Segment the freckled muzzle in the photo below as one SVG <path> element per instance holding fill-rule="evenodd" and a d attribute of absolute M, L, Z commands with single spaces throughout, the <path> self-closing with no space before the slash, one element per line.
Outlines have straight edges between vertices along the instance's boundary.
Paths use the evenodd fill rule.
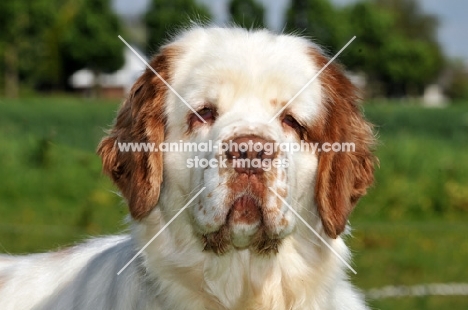
<path fill-rule="evenodd" d="M 261 163 L 276 159 L 278 153 L 265 151 L 263 147 L 268 141 L 258 136 L 251 135 L 238 137 L 228 142 L 236 147 L 225 151 L 223 155 L 227 158 L 229 163 L 228 167 L 220 172 L 221 179 L 224 180 L 225 187 L 223 188 L 227 193 L 221 206 L 212 207 L 208 208 L 218 214 L 224 214 L 221 222 L 217 216 L 211 216 L 219 222 L 218 230 L 208 229 L 202 234 L 205 250 L 214 252 L 218 254 L 222 254 L 232 249 L 242 249 L 249 248 L 258 254 L 269 254 L 277 252 L 282 239 L 290 233 L 295 222 L 291 220 L 288 209 L 283 208 L 282 202 L 269 191 L 267 187 L 277 187 L 277 182 L 286 183 L 279 176 L 284 176 L 285 172 L 277 168 L 262 169 Z M 281 192 L 287 195 L 287 190 L 282 190 Z M 205 225 L 201 230 L 206 227 L 212 225 Z M 260 167 L 256 162 L 260 162 Z"/>

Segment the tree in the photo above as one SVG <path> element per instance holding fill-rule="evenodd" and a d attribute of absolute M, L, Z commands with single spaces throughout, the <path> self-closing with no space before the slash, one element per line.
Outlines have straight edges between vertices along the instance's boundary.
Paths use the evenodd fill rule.
<path fill-rule="evenodd" d="M 264 9 L 261 4 L 257 3 L 253 0 L 232 0 L 229 5 L 229 12 L 231 16 L 231 20 L 234 24 L 249 28 L 264 28 Z"/>
<path fill-rule="evenodd" d="M 15 38 L 20 34 L 24 32 L 25 24 L 24 17 L 19 15 L 20 10 L 19 6 L 25 4 L 18 1 L 2 1 L 0 4 L 0 19 L 1 23 L 0 42 L 1 60 L 3 63 L 3 69 L 5 88 L 5 95 L 9 97 L 16 97 L 18 93 L 19 83 L 18 55 L 19 53 Z"/>
<path fill-rule="evenodd" d="M 189 24 L 192 20 L 206 22 L 210 20 L 211 18 L 209 11 L 203 6 L 199 5 L 193 0 L 174 0 L 170 1 L 164 0 L 152 0 L 149 9 L 144 17 L 144 21 L 147 33 L 147 37 L 148 53 L 152 53 L 168 39 L 170 34 L 174 31 L 176 27 L 181 27 Z"/>
<path fill-rule="evenodd" d="M 67 79 L 74 71 L 86 67 L 90 68 L 96 73 L 116 70 L 122 66 L 124 61 L 123 54 L 124 45 L 117 37 L 121 30 L 118 18 L 111 10 L 109 0 L 98 1 L 92 0 L 37 0 L 33 1 L 25 0 L 0 1 L 0 19 L 1 23 L 0 40 L 0 53 L 2 57 L 5 91 L 7 95 L 16 96 L 20 84 L 27 84 L 33 87 L 44 86 L 55 88 L 63 88 Z"/>
<path fill-rule="evenodd" d="M 436 39 L 436 32 L 438 24 L 436 17 L 424 13 L 416 0 L 365 0 L 355 2 L 343 8 L 335 8 L 329 0 L 292 0 L 290 8 L 287 14 L 287 31 L 298 32 L 311 38 L 327 49 L 330 55 L 335 54 L 351 37 L 356 36 L 356 40 L 344 51 L 339 60 L 345 64 L 348 69 L 365 73 L 367 77 L 369 94 L 391 96 L 420 95 L 427 84 L 434 81 L 441 70 L 444 63 L 444 57 L 440 46 Z"/>
<path fill-rule="evenodd" d="M 35 71 L 37 76 L 35 78 L 36 86 L 41 89 L 65 89 L 67 84 L 67 78 L 75 71 L 81 68 L 83 64 L 72 59 L 72 57 L 64 47 L 64 39 L 68 32 L 75 26 L 77 14 L 81 8 L 81 2 L 73 0 L 68 0 L 60 3 L 56 3 L 53 8 L 54 13 L 51 19 L 51 24 L 45 29 L 42 37 L 43 41 L 43 46 L 41 56 L 42 60 Z"/>
<path fill-rule="evenodd" d="M 120 68 L 124 63 L 124 56 L 123 51 L 125 47 L 123 43 L 116 37 L 123 32 L 117 15 L 112 12 L 109 0 L 82 0 L 81 5 L 74 19 L 74 25 L 64 34 L 63 43 L 63 53 L 64 61 L 73 63 L 76 69 L 87 67 L 96 74 L 103 72 L 111 72 Z"/>
<path fill-rule="evenodd" d="M 400 66 L 406 68 L 406 74 L 402 76 L 401 72 L 403 68 L 400 69 L 400 76 L 393 74 L 389 69 L 389 76 L 386 78 L 396 87 L 403 90 L 403 94 L 413 93 L 414 94 L 421 94 L 425 85 L 431 82 L 440 74 L 445 62 L 442 49 L 436 39 L 437 29 L 439 25 L 437 17 L 423 12 L 417 0 L 377 0 L 376 5 L 383 9 L 392 12 L 394 19 L 392 27 L 394 30 L 396 38 L 389 45 L 389 53 L 394 52 L 388 56 L 393 60 L 401 58 Z"/>
<path fill-rule="evenodd" d="M 447 64 L 446 72 L 447 80 L 445 90 L 446 94 L 453 100 L 468 100 L 468 69 L 463 61 L 459 60 L 454 60 Z"/>
<path fill-rule="evenodd" d="M 364 72 L 368 78 L 371 95 L 402 96 L 409 95 L 419 95 L 423 92 L 424 86 L 431 82 L 436 78 L 443 66 L 443 55 L 440 47 L 435 39 L 436 19 L 423 13 L 414 0 L 378 0 L 376 1 L 363 1 L 354 4 L 345 9 L 348 28 L 348 36 L 356 35 L 357 39 L 346 51 L 343 55 L 342 60 L 351 70 Z"/>
<path fill-rule="evenodd" d="M 437 17 L 423 12 L 417 0 L 377 0 L 376 5 L 381 8 L 389 11 L 394 14 L 395 22 L 394 27 L 401 33 L 405 33 L 409 38 L 418 39 L 429 42 L 437 42 L 436 36 L 439 23 Z"/>
<path fill-rule="evenodd" d="M 344 33 L 346 26 L 343 22 L 342 13 L 331 4 L 329 0 L 292 0 L 290 7 L 287 12 L 287 20 L 286 29 L 288 32 L 299 33 L 310 38 L 315 41 L 331 53 L 336 53 L 345 43 Z"/>
<path fill-rule="evenodd" d="M 0 1 L 0 61 L 3 75 L 5 91 L 5 95 L 12 97 L 18 96 L 21 80 L 28 82 L 32 81 L 33 72 L 37 67 L 43 46 L 42 41 L 43 32 L 50 24 L 51 17 L 54 12 L 50 2 L 46 0 L 29 1 L 25 0 L 16 0 L 14 1 Z"/>

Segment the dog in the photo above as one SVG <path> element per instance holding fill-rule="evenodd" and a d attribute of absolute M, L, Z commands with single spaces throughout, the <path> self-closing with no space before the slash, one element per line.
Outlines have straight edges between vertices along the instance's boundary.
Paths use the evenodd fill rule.
<path fill-rule="evenodd" d="M 350 253 L 341 236 L 348 233 L 347 219 L 359 199 L 373 182 L 375 159 L 373 152 L 374 138 L 372 125 L 364 119 L 359 107 L 359 94 L 338 64 L 332 63 L 319 46 L 299 36 L 272 33 L 266 30 L 247 30 L 238 28 L 194 27 L 182 32 L 162 48 L 136 82 L 119 111 L 113 126 L 98 146 L 104 173 L 110 176 L 127 202 L 131 217 L 131 234 L 99 238 L 56 252 L 16 257 L 0 256 L 0 309 L 228 309 L 277 310 L 288 309 L 367 309 L 363 295 L 350 284 L 347 276 Z M 160 149 L 124 149 L 130 143 L 154 145 Z M 346 144 L 354 147 L 346 152 L 340 147 Z"/>

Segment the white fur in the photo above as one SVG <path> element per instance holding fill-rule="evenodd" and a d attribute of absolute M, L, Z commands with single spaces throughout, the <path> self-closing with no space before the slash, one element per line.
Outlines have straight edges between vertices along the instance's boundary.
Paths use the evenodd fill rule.
<path fill-rule="evenodd" d="M 195 156 L 213 158 L 215 153 L 174 153 L 164 156 L 164 180 L 158 204 L 148 216 L 139 222 L 133 221 L 131 235 L 95 239 L 81 245 L 53 253 L 37 254 L 21 257 L 0 256 L 0 309 L 175 309 L 179 310 L 226 309 L 251 310 L 320 309 L 366 309 L 362 296 L 352 287 L 347 278 L 347 268 L 308 228 L 295 218 L 285 205 L 276 205 L 276 196 L 269 191 L 265 207 L 277 212 L 269 224 L 276 235 L 284 238 L 277 254 L 266 256 L 255 254 L 249 248 L 233 249 L 220 256 L 204 249 L 197 232 L 208 233 L 222 225 L 230 206 L 222 202 L 231 189 L 226 186 L 226 180 L 217 169 L 186 169 L 186 159 Z M 279 120 L 268 123 L 278 110 L 270 101 L 287 102 L 319 70 L 306 51 L 313 45 L 302 38 L 283 35 L 274 35 L 266 31 L 250 32 L 239 29 L 196 28 L 184 33 L 169 45 L 182 51 L 175 62 L 170 83 L 195 109 L 210 101 L 219 110 L 219 117 L 213 126 L 201 128 L 190 136 L 189 141 L 201 142 L 210 139 L 218 141 L 252 133 L 280 142 L 296 140 L 292 133 L 285 131 Z M 350 254 L 341 237 L 332 240 L 325 234 L 313 203 L 313 187 L 317 166 L 317 155 L 310 153 L 279 154 L 290 161 L 290 166 L 276 170 L 277 175 L 269 185 L 278 191 L 287 190 L 286 199 L 343 258 L 349 261 Z M 301 122 L 312 123 L 323 110 L 320 84 L 317 79 L 289 107 Z M 166 142 L 187 141 L 185 119 L 189 111 L 175 95 L 169 92 L 165 106 L 168 117 Z M 207 189 L 120 275 L 116 274 L 186 203 L 204 185 Z M 245 242 L 248 238 L 243 232 L 256 228 L 237 226 L 233 237 Z M 287 223 L 285 227 L 278 224 L 283 216 Z M 205 214 L 196 208 L 200 203 L 204 206 Z"/>

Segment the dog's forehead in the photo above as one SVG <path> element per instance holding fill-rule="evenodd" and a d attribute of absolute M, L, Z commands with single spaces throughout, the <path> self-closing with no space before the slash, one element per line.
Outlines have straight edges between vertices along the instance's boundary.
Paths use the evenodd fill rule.
<path fill-rule="evenodd" d="M 172 82 L 176 90 L 195 108 L 209 101 L 216 104 L 221 108 L 232 108 L 234 101 L 250 100 L 251 106 L 256 102 L 262 103 L 262 107 L 267 107 L 264 101 L 274 104 L 284 105 L 300 91 L 320 69 L 311 55 L 310 50 L 319 48 L 303 38 L 286 35 L 278 35 L 265 30 L 249 31 L 244 29 L 218 28 L 196 28 L 186 32 L 180 36 L 172 43 L 180 52 L 173 66 L 173 75 Z M 310 103 L 312 99 L 320 102 L 320 85 L 318 80 L 310 84 L 301 96 L 306 97 L 308 102 L 301 101 L 300 97 L 288 108 L 293 109 L 305 109 L 304 115 L 318 114 Z"/>
<path fill-rule="evenodd" d="M 258 79 L 272 77 L 276 78 L 289 75 L 299 76 L 303 75 L 308 76 L 317 69 L 310 56 L 309 50 L 315 46 L 303 38 L 286 35 L 277 35 L 265 30 L 261 31 L 249 31 L 241 29 L 212 28 L 214 29 L 197 29 L 190 31 L 174 42 L 181 47 L 182 53 L 179 64 L 175 66 L 176 72 L 181 73 L 190 68 L 192 77 L 206 75 L 208 71 L 218 75 L 229 76 L 225 73 L 241 75 L 245 78 L 251 77 Z"/>

